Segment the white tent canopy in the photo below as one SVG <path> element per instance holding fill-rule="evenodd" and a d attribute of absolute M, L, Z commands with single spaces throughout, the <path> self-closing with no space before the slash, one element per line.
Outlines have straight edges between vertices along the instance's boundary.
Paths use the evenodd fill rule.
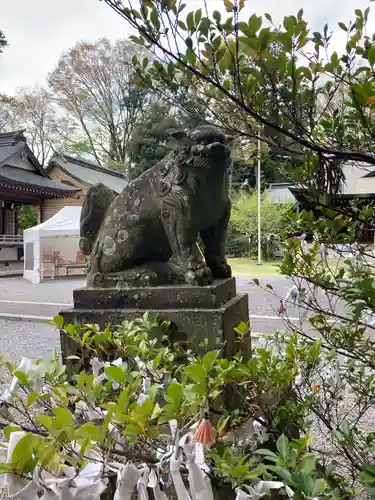
<path fill-rule="evenodd" d="M 23 234 L 24 238 L 24 278 L 39 284 L 43 276 L 44 267 L 53 267 L 54 276 L 56 273 L 56 268 L 60 267 L 71 268 L 74 270 L 74 265 L 79 266 L 78 259 L 80 257 L 79 246 L 80 222 L 81 206 L 66 206 L 48 220 L 34 227 L 25 230 Z M 80 260 L 81 267 L 77 268 L 81 272 L 83 268 L 81 257 Z"/>

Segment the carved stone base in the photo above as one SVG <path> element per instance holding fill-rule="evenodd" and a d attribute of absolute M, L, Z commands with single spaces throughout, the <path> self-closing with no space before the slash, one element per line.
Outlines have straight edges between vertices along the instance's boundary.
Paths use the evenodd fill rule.
<path fill-rule="evenodd" d="M 142 265 L 133 267 L 122 272 L 105 274 L 97 273 L 92 276 L 89 272 L 88 281 L 96 288 L 109 289 L 124 289 L 136 287 L 170 285 L 185 283 L 184 269 L 176 265 L 172 260 L 165 262 L 152 262 Z"/>
<path fill-rule="evenodd" d="M 179 285 L 151 286 L 134 286 L 127 288 L 109 288 L 85 287 L 80 289 L 76 289 L 73 293 L 74 305 L 75 309 L 140 309 L 144 311 L 151 309 L 189 309 L 193 308 L 206 309 L 217 309 L 236 296 L 236 290 L 235 277 L 223 280 L 217 280 L 214 284 L 200 287 L 183 284 Z"/>
<path fill-rule="evenodd" d="M 230 278 L 225 280 L 216 281 L 213 285 L 198 287 L 186 285 L 128 288 L 129 289 L 87 288 L 79 289 L 74 291 L 74 307 L 61 312 L 65 324 L 77 322 L 83 324 L 98 324 L 101 328 L 108 324 L 119 324 L 125 319 L 132 320 L 143 315 L 145 311 L 149 311 L 152 316 L 172 322 L 170 341 L 182 343 L 196 352 L 200 343 L 207 339 L 209 349 L 222 349 L 223 355 L 230 358 L 234 355 L 238 348 L 236 335 L 234 329 L 240 322 L 249 322 L 248 295 L 236 295 L 235 278 Z M 61 343 L 64 362 L 69 362 L 65 358 L 75 352 L 75 344 L 62 330 L 61 335 Z M 251 346 L 249 333 L 245 338 L 245 349 L 250 354 Z"/>

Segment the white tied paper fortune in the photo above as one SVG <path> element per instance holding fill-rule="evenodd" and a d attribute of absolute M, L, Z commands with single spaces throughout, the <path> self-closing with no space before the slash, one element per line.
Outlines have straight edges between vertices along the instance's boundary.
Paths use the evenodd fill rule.
<path fill-rule="evenodd" d="M 149 480 L 149 472 L 150 474 L 149 468 L 145 465 L 144 465 L 141 470 L 142 474 L 139 478 L 137 484 L 138 500 L 149 500 L 149 497 L 147 489 Z"/>
<path fill-rule="evenodd" d="M 58 478 L 47 479 L 45 482 L 46 488 L 42 497 L 41 500 L 74 500 L 73 494 L 69 488 L 71 482 L 71 478 Z"/>
<path fill-rule="evenodd" d="M 14 487 L 15 489 L 16 485 L 13 481 L 12 485 L 8 485 L 8 493 L 10 499 L 25 500 L 38 500 L 38 491 L 41 489 L 38 483 L 37 476 L 38 468 L 34 472 L 33 477 L 23 488 L 16 492 L 14 492 Z M 17 487 L 22 486 L 18 482 Z M 26 483 L 26 480 L 23 481 Z"/>
<path fill-rule="evenodd" d="M 178 500 L 192 500 L 189 494 L 186 489 L 183 481 L 181 475 L 182 458 L 181 454 L 177 459 L 173 453 L 170 459 L 170 472 L 177 496 Z"/>
<path fill-rule="evenodd" d="M 236 500 L 257 500 L 265 496 L 270 490 L 274 489 L 278 490 L 284 487 L 286 493 L 289 498 L 292 498 L 294 495 L 293 491 L 287 486 L 283 483 L 278 481 L 259 481 L 252 486 L 246 486 L 246 485 L 236 489 Z"/>
<path fill-rule="evenodd" d="M 42 390 L 44 382 L 44 376 L 45 372 L 43 367 L 41 365 L 37 365 L 34 361 L 28 358 L 23 357 L 17 369 L 17 371 L 24 373 L 32 382 L 31 387 L 34 391 L 39 393 Z M 4 392 L 0 399 L 0 402 L 9 404 L 13 402 L 13 397 L 18 387 L 19 383 L 19 379 L 14 375 L 8 388 Z"/>
<path fill-rule="evenodd" d="M 102 473 L 101 464 L 88 464 L 76 477 L 75 469 L 69 468 L 64 470 L 65 475 L 60 477 L 56 477 L 51 474 L 36 467 L 31 480 L 21 478 L 18 474 L 6 473 L 3 486 L 7 486 L 10 499 L 25 500 L 37 500 L 40 498 L 38 494 L 41 490 L 43 493 L 42 500 L 100 500 L 100 495 L 106 490 L 107 480 L 101 478 Z M 15 448 L 20 441 L 26 434 L 23 430 L 10 433 L 6 459 L 7 463 L 11 462 Z"/>
<path fill-rule="evenodd" d="M 155 500 L 168 500 L 167 496 L 166 495 L 160 488 L 160 483 L 159 478 L 155 471 L 151 470 L 149 475 L 148 486 L 148 487 L 152 489 L 154 497 Z"/>
<path fill-rule="evenodd" d="M 198 464 L 195 463 L 195 453 L 187 454 L 187 462 L 188 476 L 192 500 L 214 500 L 211 484 L 209 477 L 201 468 Z"/>
<path fill-rule="evenodd" d="M 70 490 L 73 494 L 75 500 L 100 500 L 100 496 L 105 490 L 108 483 L 107 479 L 102 478 L 102 463 L 90 463 L 80 471 L 79 475 L 75 478 L 75 469 L 69 469 L 72 481 Z M 69 471 L 64 471 L 67 476 Z"/>
<path fill-rule="evenodd" d="M 202 469 L 201 465 L 205 465 L 196 462 L 196 448 L 201 452 L 201 447 L 192 441 L 194 437 L 192 433 L 188 433 L 180 439 L 177 450 L 183 449 L 187 460 L 186 466 L 188 471 L 188 476 L 190 495 L 187 491 L 181 476 L 182 456 L 176 458 L 175 453 L 172 454 L 170 461 L 170 471 L 178 500 L 214 500 L 211 483 L 209 477 Z"/>
<path fill-rule="evenodd" d="M 94 357 L 90 361 L 94 378 L 93 385 L 100 385 L 103 381 L 108 379 L 104 371 L 100 373 L 103 368 L 110 366 L 122 366 L 124 362 L 122 358 L 118 358 L 114 361 L 104 362 L 100 361 L 99 358 Z M 112 381 L 112 388 L 116 391 L 119 387 L 119 383 L 115 381 Z"/>
<path fill-rule="evenodd" d="M 101 369 L 105 368 L 105 363 L 99 360 L 99 359 L 95 357 L 90 360 L 91 367 L 92 365 L 92 370 L 94 377 L 93 385 L 100 385 L 106 378 L 104 371 L 100 374 Z"/>
<path fill-rule="evenodd" d="M 132 463 L 128 463 L 119 469 L 117 477 L 117 486 L 116 491 L 114 496 L 114 500 L 130 500 L 133 492 L 137 484 L 139 479 L 143 473 L 143 470 L 137 469 Z"/>
<path fill-rule="evenodd" d="M 5 473 L 5 485 L 8 489 L 9 494 L 10 498 L 18 498 L 21 500 L 33 500 L 37 498 L 36 494 L 38 490 L 38 485 L 33 497 L 30 493 L 34 490 L 34 477 L 32 481 L 22 478 L 17 474 L 9 473 Z M 19 431 L 17 432 L 11 432 L 9 440 L 8 449 L 6 461 L 8 464 L 12 462 L 13 453 L 16 447 L 19 442 L 27 433 L 23 431 Z M 29 486 L 32 482 L 32 486 L 29 489 Z"/>

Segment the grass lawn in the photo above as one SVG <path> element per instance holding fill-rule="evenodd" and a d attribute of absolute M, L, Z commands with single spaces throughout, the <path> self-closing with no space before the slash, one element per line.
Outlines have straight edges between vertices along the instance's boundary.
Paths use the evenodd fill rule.
<path fill-rule="evenodd" d="M 247 258 L 229 258 L 228 262 L 231 266 L 233 275 L 238 275 L 236 276 L 245 275 L 250 276 L 255 278 L 259 276 L 265 275 L 269 276 L 274 275 L 280 275 L 280 272 L 278 266 L 281 261 L 264 261 L 262 265 L 258 265 L 256 260 L 251 259 Z"/>

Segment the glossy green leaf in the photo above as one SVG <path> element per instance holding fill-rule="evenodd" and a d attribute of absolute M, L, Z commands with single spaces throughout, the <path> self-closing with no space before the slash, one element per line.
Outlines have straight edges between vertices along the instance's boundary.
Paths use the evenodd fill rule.
<path fill-rule="evenodd" d="M 204 383 L 206 379 L 207 375 L 205 368 L 201 365 L 199 364 L 195 364 L 190 366 L 185 367 L 184 372 L 189 378 L 196 382 L 200 383 Z"/>
<path fill-rule="evenodd" d="M 221 15 L 219 11 L 215 10 L 213 13 L 213 19 L 218 23 L 222 22 L 221 21 Z"/>
<path fill-rule="evenodd" d="M 182 20 L 178 20 L 178 24 L 180 28 L 184 31 L 186 31 L 188 29 L 186 25 Z"/>
<path fill-rule="evenodd" d="M 0 473 L 2 473 L 11 472 L 13 469 L 13 467 L 11 463 L 0 463 Z"/>
<path fill-rule="evenodd" d="M 137 45 L 143 46 L 145 45 L 145 41 L 143 37 L 139 37 L 132 35 L 130 35 L 129 38 L 131 41 Z"/>
<path fill-rule="evenodd" d="M 151 13 L 150 14 L 150 18 L 151 22 L 156 29 L 159 30 L 160 28 L 160 24 L 159 17 L 158 13 L 156 9 L 152 9 Z"/>
<path fill-rule="evenodd" d="M 375 46 L 371 47 L 368 53 L 368 60 L 372 67 L 375 63 Z"/>
<path fill-rule="evenodd" d="M 185 40 L 185 43 L 188 49 L 192 49 L 193 47 L 193 42 L 191 37 L 187 37 Z"/>
<path fill-rule="evenodd" d="M 211 25 L 210 20 L 206 17 L 204 18 L 203 18 L 198 27 L 198 31 L 207 38 L 209 33 L 209 30 Z"/>
<path fill-rule="evenodd" d="M 320 479 L 315 480 L 313 488 L 311 494 L 311 496 L 316 497 L 322 494 L 326 490 L 327 484 L 325 479 L 324 478 L 320 478 Z"/>
<path fill-rule="evenodd" d="M 317 339 L 311 346 L 308 351 L 307 356 L 308 360 L 313 363 L 314 362 L 317 360 L 321 351 L 321 339 Z"/>
<path fill-rule="evenodd" d="M 194 22 L 197 27 L 200 22 L 202 18 L 202 9 L 200 8 L 195 12 L 194 17 Z"/>
<path fill-rule="evenodd" d="M 10 434 L 13 432 L 17 432 L 21 430 L 21 428 L 15 425 L 9 425 L 5 427 L 2 430 L 3 435 L 6 441 L 9 441 L 10 437 Z"/>
<path fill-rule="evenodd" d="M 259 15 L 259 17 L 255 14 L 253 14 L 250 18 L 248 24 L 249 31 L 253 34 L 254 34 L 261 28 L 262 24 L 262 19 Z"/>
<path fill-rule="evenodd" d="M 70 410 L 66 408 L 53 408 L 52 410 L 55 415 L 55 420 L 54 424 L 58 428 L 62 428 L 73 425 L 73 416 Z"/>
<path fill-rule="evenodd" d="M 275 460 L 278 460 L 278 456 L 273 452 L 271 450 L 265 449 L 258 449 L 254 451 L 256 452 L 254 453 L 261 455 L 266 456 L 264 457 L 269 457 Z"/>
<path fill-rule="evenodd" d="M 272 19 L 271 15 L 269 13 L 265 13 L 264 16 L 271 24 L 273 22 Z"/>
<path fill-rule="evenodd" d="M 301 459 L 299 464 L 299 468 L 303 473 L 308 474 L 312 473 L 315 469 L 316 465 L 316 459 L 314 455 L 312 454 L 307 454 Z"/>
<path fill-rule="evenodd" d="M 11 462 L 13 467 L 18 471 L 27 472 L 32 472 L 37 462 L 34 452 L 37 449 L 40 442 L 40 437 L 36 436 L 31 433 L 27 433 L 17 444 L 14 449 Z"/>
<path fill-rule="evenodd" d="M 17 377 L 21 384 L 26 385 L 27 385 L 27 377 L 25 373 L 21 371 L 17 370 L 14 372 L 14 376 Z"/>
<path fill-rule="evenodd" d="M 226 48 L 224 47 L 222 47 L 216 51 L 215 54 L 216 60 L 219 62 L 224 56 L 226 52 Z"/>
<path fill-rule="evenodd" d="M 276 443 L 276 446 L 281 458 L 285 459 L 288 457 L 289 453 L 289 442 L 288 438 L 284 435 L 281 435 L 278 439 Z"/>
<path fill-rule="evenodd" d="M 58 315 L 53 318 L 53 321 L 57 329 L 58 328 L 60 330 L 63 328 L 64 324 L 64 318 L 60 315 Z"/>
<path fill-rule="evenodd" d="M 186 24 L 189 31 L 192 31 L 194 27 L 195 29 L 194 16 L 194 12 L 189 12 L 186 18 Z"/>
<path fill-rule="evenodd" d="M 216 360 L 219 354 L 219 352 L 217 351 L 209 351 L 211 352 L 207 352 L 203 357 L 202 362 L 207 373 L 211 372 L 211 371 Z"/>
<path fill-rule="evenodd" d="M 157 402 L 156 404 L 155 404 L 150 417 L 151 420 L 155 420 L 159 418 L 159 417 L 162 413 L 163 410 Z"/>
<path fill-rule="evenodd" d="M 375 486 L 375 468 L 373 467 L 367 466 L 363 466 L 362 471 L 361 469 L 360 477 L 363 483 L 370 486 Z"/>
<path fill-rule="evenodd" d="M 117 404 L 117 411 L 120 412 L 126 412 L 128 408 L 130 401 L 130 391 L 129 387 L 125 387 L 121 392 L 118 399 Z"/>
<path fill-rule="evenodd" d="M 76 437 L 79 438 L 83 438 L 88 439 L 91 441 L 97 442 L 101 442 L 102 438 L 101 430 L 96 426 L 91 424 L 85 424 L 83 425 L 77 429 L 76 433 Z"/>
<path fill-rule="evenodd" d="M 38 423 L 44 427 L 49 431 L 51 431 L 53 428 L 53 420 L 50 416 L 44 415 L 37 415 L 35 418 L 35 419 Z"/>
<path fill-rule="evenodd" d="M 110 380 L 113 380 L 120 383 L 121 384 L 125 383 L 125 379 L 126 380 L 124 371 L 121 367 L 111 365 L 113 366 L 105 366 L 104 371 L 107 376 Z"/>
<path fill-rule="evenodd" d="M 40 398 L 41 395 L 40 394 L 35 392 L 32 392 L 28 395 L 27 400 L 27 404 L 30 406 L 36 401 Z"/>
<path fill-rule="evenodd" d="M 287 469 L 283 467 L 276 465 L 268 465 L 267 468 L 271 471 L 276 473 L 285 483 L 289 483 L 289 485 L 292 480 L 291 472 Z"/>
<path fill-rule="evenodd" d="M 183 386 L 177 383 L 173 383 L 168 386 L 167 393 L 169 401 L 171 401 L 176 407 L 180 407 L 182 399 L 183 393 Z"/>

